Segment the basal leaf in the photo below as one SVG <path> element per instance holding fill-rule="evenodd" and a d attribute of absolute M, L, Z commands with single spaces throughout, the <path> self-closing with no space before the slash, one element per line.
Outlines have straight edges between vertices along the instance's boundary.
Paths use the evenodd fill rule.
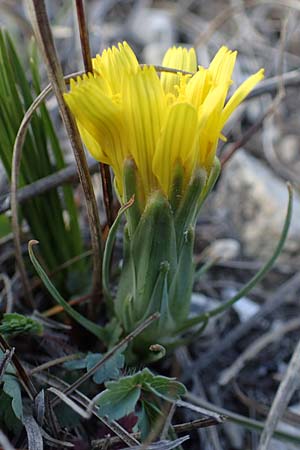
<path fill-rule="evenodd" d="M 93 381 L 97 384 L 101 384 L 106 381 L 111 380 L 117 379 L 120 375 L 120 369 L 123 368 L 125 360 L 123 353 L 118 352 L 111 358 L 100 367 L 95 373 L 93 377 Z M 87 359 L 87 367 L 86 365 L 87 370 L 91 369 L 97 362 L 103 358 L 103 354 L 89 354 L 86 359 Z"/>
<path fill-rule="evenodd" d="M 157 395 L 157 396 L 170 401 L 175 401 L 179 399 L 183 395 L 186 393 L 186 389 L 183 384 L 176 381 L 167 377 L 161 376 L 153 376 L 152 380 L 144 384 L 144 389 L 148 388 L 152 392 Z"/>
<path fill-rule="evenodd" d="M 22 423 L 19 420 L 15 415 L 13 411 L 11 403 L 11 399 L 7 394 L 2 391 L 0 395 L 0 429 L 4 427 L 3 426 L 7 427 L 7 429 L 11 431 L 16 435 L 17 435 L 22 427 Z"/>
<path fill-rule="evenodd" d="M 113 380 L 117 379 L 120 375 L 120 369 L 122 369 L 124 365 L 125 359 L 121 351 L 119 351 L 112 357 L 101 366 L 95 373 L 93 377 L 93 381 L 97 384 L 101 384 L 106 381 Z M 67 362 L 63 366 L 69 370 L 79 370 L 84 369 L 89 370 L 93 367 L 103 358 L 103 354 L 99 353 L 90 353 L 81 359 Z"/>
<path fill-rule="evenodd" d="M 124 377 L 118 381 L 114 381 L 107 383 L 107 389 L 102 393 L 97 402 L 100 408 L 99 411 L 99 415 L 103 417 L 106 416 L 110 420 L 116 420 L 121 418 L 134 412 L 136 404 L 141 394 L 141 389 L 139 385 L 132 382 L 132 377 Z"/>
<path fill-rule="evenodd" d="M 3 390 L 11 399 L 11 403 L 12 409 L 15 415 L 18 419 L 22 421 L 23 417 L 23 408 L 22 403 L 21 390 L 20 385 L 16 378 L 13 375 L 5 374 L 3 378 L 4 383 L 3 386 Z"/>
<path fill-rule="evenodd" d="M 100 395 L 97 403 L 100 407 L 100 416 L 106 416 L 111 420 L 118 419 L 135 411 L 135 407 L 142 391 L 150 392 L 156 396 L 172 402 L 176 400 L 186 392 L 185 388 L 181 383 L 169 378 L 152 374 L 149 369 L 145 368 L 144 370 L 133 375 L 124 377 L 116 381 L 112 381 L 105 383 L 107 389 Z M 148 418 L 144 417 L 145 421 Z"/>

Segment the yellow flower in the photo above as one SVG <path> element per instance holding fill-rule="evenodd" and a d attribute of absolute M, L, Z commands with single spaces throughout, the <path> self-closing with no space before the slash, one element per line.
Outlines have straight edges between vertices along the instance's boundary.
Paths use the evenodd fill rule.
<path fill-rule="evenodd" d="M 113 168 L 118 192 L 122 197 L 123 191 L 123 171 L 124 161 L 129 158 L 133 159 L 137 168 L 140 188 L 144 199 L 155 190 L 161 189 L 167 197 L 171 192 L 175 165 L 181 164 L 184 174 L 184 188 L 188 183 L 197 167 L 204 168 L 209 175 L 223 127 L 232 113 L 264 75 L 263 68 L 248 78 L 233 94 L 226 103 L 237 52 L 232 52 L 223 46 L 217 53 L 208 68 L 197 66 L 196 55 L 194 49 L 172 48 L 167 51 L 162 64 L 167 67 L 192 73 L 190 74 L 163 72 L 159 75 L 153 66 L 141 67 L 129 45 L 125 42 L 105 51 L 93 59 L 93 72 L 71 82 L 70 93 L 65 94 L 65 99 L 76 119 L 84 144 L 96 160 L 109 164 Z"/>

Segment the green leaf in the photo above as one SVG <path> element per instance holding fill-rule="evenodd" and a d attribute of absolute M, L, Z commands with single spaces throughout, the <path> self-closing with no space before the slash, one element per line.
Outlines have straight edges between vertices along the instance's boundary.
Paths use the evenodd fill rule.
<path fill-rule="evenodd" d="M 43 328 L 42 324 L 31 318 L 17 313 L 6 313 L 3 317 L 2 321 L 0 325 L 0 333 L 11 336 L 16 335 L 22 333 L 30 333 L 40 335 L 43 333 Z"/>
<path fill-rule="evenodd" d="M 130 157 L 124 161 L 123 172 L 123 185 L 124 189 L 123 196 L 126 203 L 134 196 L 134 202 L 132 206 L 126 211 L 126 216 L 130 235 L 133 234 L 139 222 L 141 214 L 141 207 L 139 197 L 140 192 L 143 191 L 139 187 L 137 172 L 137 169 L 134 161 Z"/>
<path fill-rule="evenodd" d="M 148 388 L 148 389 L 159 397 L 165 399 L 169 401 L 175 401 L 179 399 L 183 395 L 187 392 L 185 387 L 182 383 L 178 382 L 173 379 L 163 376 L 156 376 L 152 375 L 152 380 L 147 382 L 144 386 Z"/>
<path fill-rule="evenodd" d="M 120 375 L 120 369 L 122 369 L 124 365 L 125 359 L 123 353 L 118 352 L 102 365 L 95 373 L 93 377 L 93 381 L 97 384 L 101 384 L 106 381 L 111 380 L 117 379 Z M 89 370 L 104 357 L 102 354 L 89 354 L 86 359 L 87 363 L 86 369 Z"/>
<path fill-rule="evenodd" d="M 131 377 L 122 377 L 119 381 L 113 381 L 106 383 L 107 388 L 99 397 L 97 403 L 99 406 L 99 415 L 103 417 L 107 416 L 109 420 L 117 420 L 129 414 L 135 410 L 136 403 L 139 399 L 141 393 L 141 389 L 138 383 L 135 382 L 135 376 Z"/>
<path fill-rule="evenodd" d="M 207 181 L 205 187 L 201 193 L 200 197 L 198 201 L 196 217 L 198 215 L 201 208 L 203 204 L 207 197 L 214 187 L 214 186 L 217 181 L 221 171 L 221 164 L 218 158 L 216 157 L 215 156 L 213 165 Z"/>
<path fill-rule="evenodd" d="M 70 371 L 75 370 L 79 370 L 86 369 L 86 357 L 84 357 L 81 359 L 70 361 L 68 361 L 63 364 L 63 367 Z"/>
<path fill-rule="evenodd" d="M 44 270 L 35 256 L 33 251 L 31 247 L 39 242 L 35 241 L 30 241 L 28 245 L 28 249 L 30 258 L 32 263 L 45 286 L 49 292 L 59 305 L 63 307 L 66 312 L 77 322 L 95 336 L 105 342 L 107 341 L 107 334 L 106 329 L 96 324 L 83 316 L 77 311 L 70 306 L 63 298 L 52 283 Z"/>
<path fill-rule="evenodd" d="M 5 236 L 11 232 L 11 228 L 10 221 L 8 217 L 4 215 L 0 215 L 0 238 Z"/>
<path fill-rule="evenodd" d="M 152 294 L 155 284 L 161 268 L 161 263 L 169 262 L 168 279 L 172 279 L 175 269 L 177 256 L 176 253 L 175 232 L 172 212 L 168 203 L 163 195 L 159 193 L 154 193 L 148 202 L 132 240 L 132 256 L 135 267 L 136 279 L 136 290 L 134 310 L 139 320 L 145 318 L 145 311 Z M 160 302 L 159 300 L 157 310 L 160 311 Z"/>
<path fill-rule="evenodd" d="M 116 381 L 112 381 L 105 383 L 106 389 L 99 397 L 97 403 L 100 407 L 99 414 L 101 417 L 106 416 L 111 420 L 116 420 L 135 411 L 136 405 L 140 397 L 142 391 L 146 392 L 150 392 L 156 396 L 165 400 L 172 402 L 180 398 L 180 396 L 185 394 L 186 391 L 184 386 L 180 383 L 172 379 L 162 376 L 157 376 L 151 373 L 149 369 L 145 368 L 145 369 L 131 376 L 124 377 Z"/>
<path fill-rule="evenodd" d="M 7 374 L 5 374 L 3 378 L 4 383 L 3 386 L 3 392 L 5 392 L 11 399 L 11 406 L 14 413 L 17 418 L 21 421 L 22 421 L 23 417 L 23 410 L 21 392 L 20 384 L 15 376 Z"/>
<path fill-rule="evenodd" d="M 20 431 L 22 427 L 22 423 L 19 420 L 15 415 L 13 411 L 11 403 L 11 399 L 7 394 L 2 391 L 2 393 L 0 393 L 0 428 L 7 427 L 8 430 L 12 431 L 15 435 L 16 436 Z"/>
<path fill-rule="evenodd" d="M 93 377 L 93 381 L 97 384 L 101 384 L 106 381 L 113 380 L 117 379 L 120 375 L 120 369 L 124 368 L 125 359 L 122 353 L 125 350 L 123 349 L 118 352 L 102 365 L 95 373 Z M 98 363 L 102 359 L 104 355 L 100 353 L 90 353 L 84 358 L 77 360 L 71 361 L 64 363 L 64 367 L 70 370 L 80 370 L 85 369 L 88 371 Z"/>
<path fill-rule="evenodd" d="M 105 341 L 108 347 L 109 348 L 115 345 L 119 340 L 122 334 L 122 328 L 120 324 L 116 318 L 115 317 L 111 319 L 111 321 L 106 324 L 104 328 L 104 332 L 106 333 L 106 337 Z"/>
<path fill-rule="evenodd" d="M 111 257 L 117 231 L 121 221 L 123 213 L 134 204 L 134 198 L 130 198 L 127 203 L 122 206 L 119 210 L 116 218 L 110 229 L 105 245 L 103 256 L 102 273 L 102 279 L 103 291 L 109 302 L 112 300 L 110 292 L 109 283 L 109 276 Z"/>
<path fill-rule="evenodd" d="M 172 316 L 177 324 L 184 322 L 188 316 L 190 308 L 190 302 L 193 284 L 194 266 L 193 259 L 194 237 L 194 228 L 190 227 L 185 233 L 181 250 L 178 261 L 177 267 L 169 289 L 169 294 L 170 304 L 169 306 Z"/>
<path fill-rule="evenodd" d="M 207 175 L 205 170 L 200 169 L 195 171 L 194 175 L 187 188 L 183 198 L 176 212 L 175 217 L 175 225 L 177 244 L 177 252 L 180 253 L 184 240 L 184 236 L 186 231 L 192 226 L 193 226 L 196 218 L 196 209 L 200 196 L 205 188 L 206 179 L 206 175 Z"/>
<path fill-rule="evenodd" d="M 162 413 L 158 406 L 154 402 L 150 402 L 142 399 L 141 404 L 141 410 L 137 414 L 139 419 L 138 422 L 138 428 L 140 431 L 142 440 L 145 440 L 151 431 L 151 430 L 157 421 L 162 415 Z"/>

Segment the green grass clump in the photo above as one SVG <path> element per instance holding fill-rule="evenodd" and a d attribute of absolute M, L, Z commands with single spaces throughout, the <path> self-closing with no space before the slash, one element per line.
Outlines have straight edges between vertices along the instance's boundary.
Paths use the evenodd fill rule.
<path fill-rule="evenodd" d="M 49 271 L 53 271 L 62 264 L 82 253 L 83 249 L 83 244 L 78 221 L 78 215 L 71 186 L 67 185 L 37 196 L 23 204 L 21 208 L 21 217 L 26 219 L 33 237 L 40 241 L 40 249 L 41 255 Z M 0 30 L 0 157 L 9 178 L 11 177 L 13 147 L 17 133 L 25 112 L 41 90 L 38 61 L 36 47 L 32 46 L 31 55 L 28 59 L 28 74 L 18 55 L 8 32 Z M 27 133 L 23 149 L 20 171 L 20 186 L 24 186 L 49 175 L 65 167 L 63 152 L 46 106 L 42 104 L 39 111 L 35 113 Z M 67 268 L 56 277 L 61 289 L 67 286 L 69 272 Z M 83 262 L 79 261 L 71 266 L 72 273 L 84 270 Z"/>

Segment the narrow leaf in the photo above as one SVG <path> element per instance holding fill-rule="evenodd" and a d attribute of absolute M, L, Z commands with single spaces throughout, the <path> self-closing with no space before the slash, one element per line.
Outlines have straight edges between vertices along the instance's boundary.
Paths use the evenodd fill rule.
<path fill-rule="evenodd" d="M 69 305 L 62 297 L 57 290 L 50 280 L 43 268 L 42 268 L 34 254 L 32 247 L 39 242 L 31 240 L 28 245 L 28 249 L 30 258 L 32 263 L 45 286 L 49 292 L 59 305 L 63 307 L 66 312 L 77 322 L 90 332 L 96 336 L 106 342 L 107 334 L 104 328 L 96 324 L 83 316 Z"/>

